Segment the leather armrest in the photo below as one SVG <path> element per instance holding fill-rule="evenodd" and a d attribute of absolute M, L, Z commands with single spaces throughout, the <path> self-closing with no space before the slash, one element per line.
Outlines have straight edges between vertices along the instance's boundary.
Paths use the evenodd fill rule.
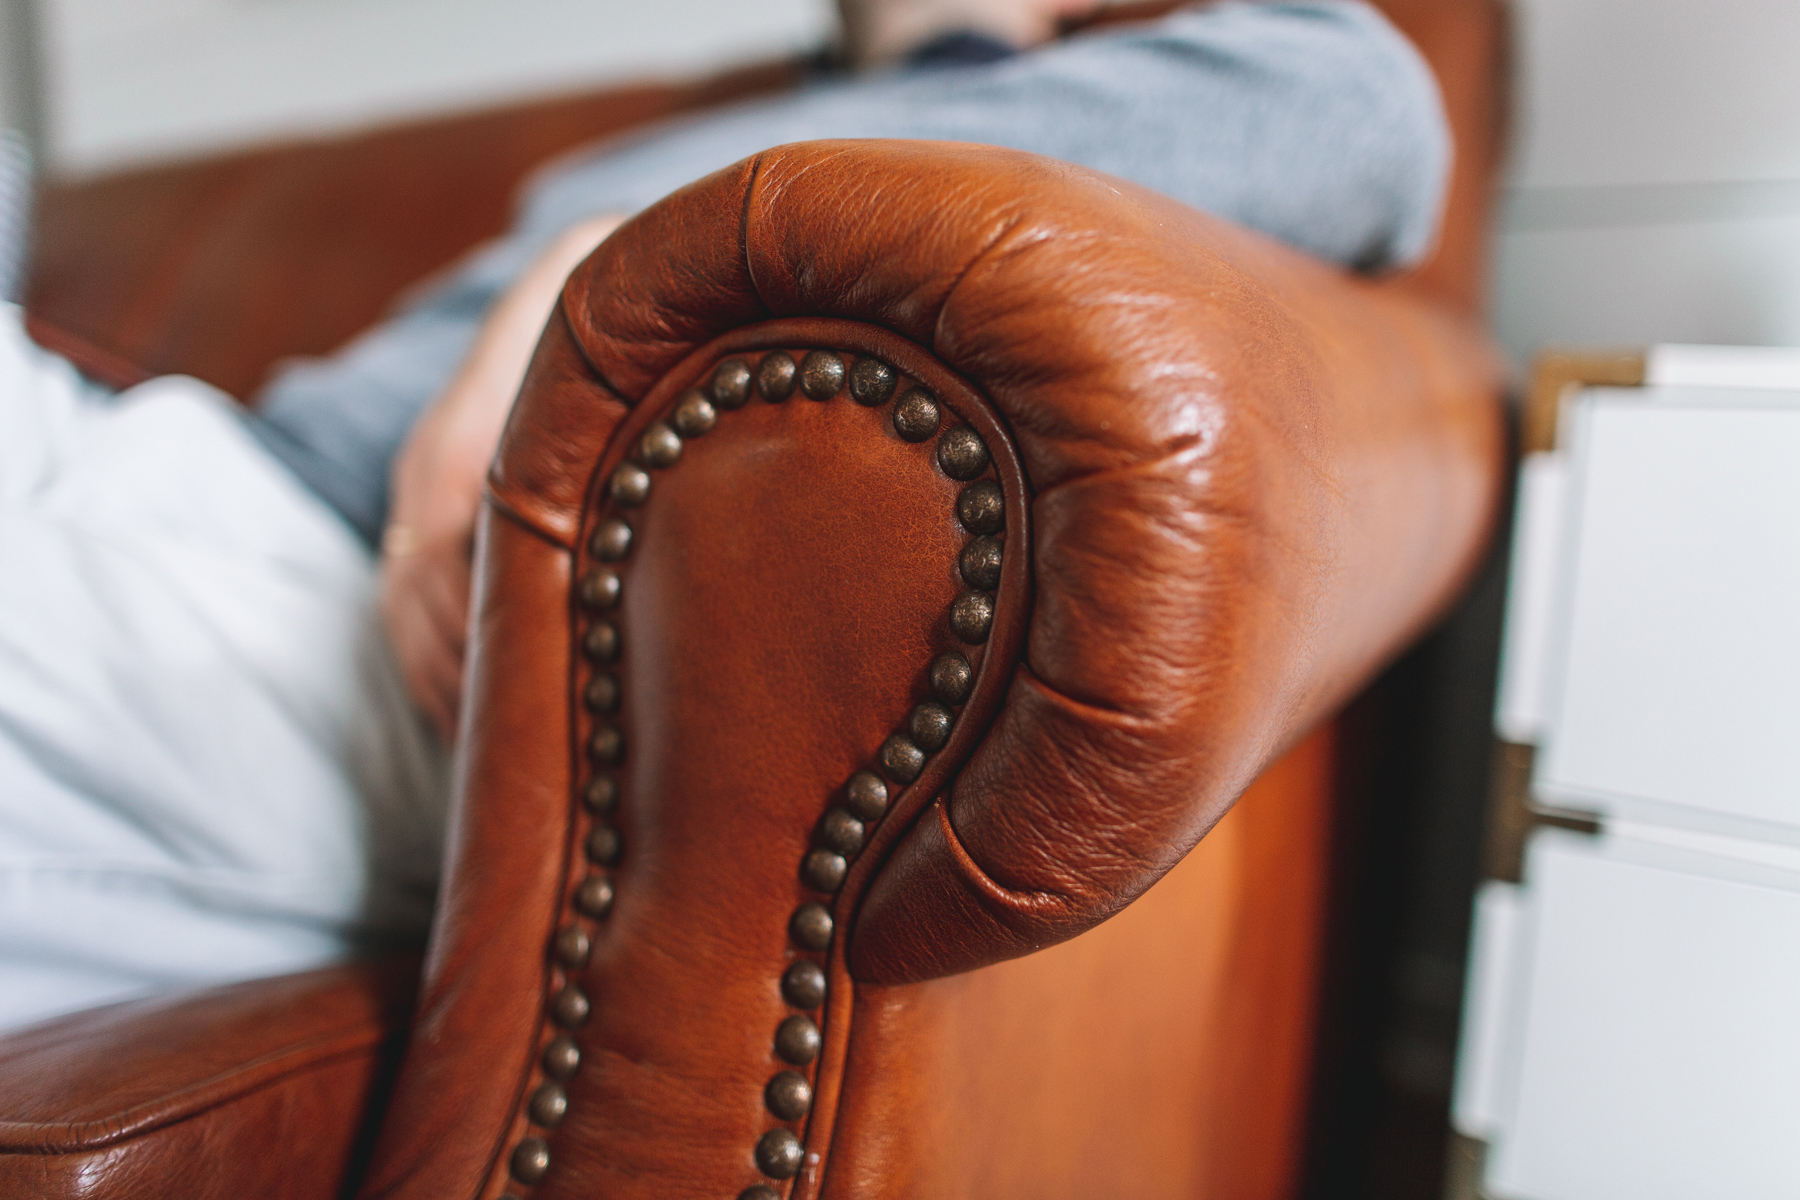
<path fill-rule="evenodd" d="M 494 463 L 478 547 L 457 798 L 416 1030 L 365 1195 L 650 1195 L 676 1163 L 687 1190 L 725 1196 L 799 1172 L 798 1197 L 957 1192 L 874 1179 L 897 1130 L 854 1071 L 913 1046 L 928 1060 L 949 1044 L 882 1015 L 946 1002 L 969 981 L 932 982 L 1069 940 L 1116 914 L 1174 866 L 1262 771 L 1412 637 L 1454 593 L 1483 543 L 1502 478 L 1497 358 L 1472 323 L 1409 291 L 1356 278 L 1128 184 L 1027 154 L 951 143 L 815 142 L 771 150 L 683 189 L 621 227 L 571 277 L 535 354 Z M 812 1072 L 802 1116 L 764 1088 L 789 1067 Z M 916 1086 L 910 1066 L 877 1074 L 887 1098 Z M 1145 1074 L 1131 1057 L 1109 1061 L 1109 1082 Z M 1087 997 L 1122 982 L 1111 974 L 1073 987 Z"/>
<path fill-rule="evenodd" d="M 123 390 L 144 382 L 151 377 L 147 371 L 111 352 L 99 347 L 77 334 L 28 312 L 25 319 L 27 333 L 38 345 L 67 359 L 79 371 L 90 379 L 107 387 Z"/>
<path fill-rule="evenodd" d="M 1402 283 L 1364 280 L 1129 183 L 1027 154 L 980 146 L 886 141 L 808 143 L 775 148 L 688 187 L 626 224 L 570 279 L 562 312 L 598 384 L 630 406 L 707 340 L 759 319 L 812 316 L 864 323 L 907 337 L 988 398 L 1014 438 L 1031 493 L 1031 607 L 1025 652 L 998 717 L 944 796 L 892 852 L 862 904 L 850 955 L 856 978 L 891 984 L 969 970 L 1066 940 L 1117 912 L 1179 862 L 1263 769 L 1415 637 L 1459 589 L 1491 527 L 1502 478 L 1501 361 L 1475 322 Z M 516 411 L 495 472 L 495 494 L 547 530 L 575 530 L 590 469 L 615 427 L 583 393 L 542 388 Z"/>
<path fill-rule="evenodd" d="M 41 1197 L 337 1197 L 351 1181 L 399 1049 L 417 984 L 419 959 L 410 955 L 106 1006 L 0 1036 L 0 1196 Z"/>

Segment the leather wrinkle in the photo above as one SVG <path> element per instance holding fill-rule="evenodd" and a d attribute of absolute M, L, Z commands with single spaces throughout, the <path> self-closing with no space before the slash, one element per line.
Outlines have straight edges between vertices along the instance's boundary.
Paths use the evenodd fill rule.
<path fill-rule="evenodd" d="M 609 379 L 605 370 L 593 360 L 584 341 L 579 335 L 569 315 L 570 294 L 573 275 L 559 291 L 552 318 L 567 332 L 590 376 L 592 382 L 629 409 L 634 405 L 633 399 Z"/>
<path fill-rule="evenodd" d="M 1046 768 L 1067 780 L 1058 797 L 1037 796 L 1045 810 L 1066 821 L 1079 824 L 1088 832 L 1083 854 L 1104 861 L 1122 861 L 1137 869 L 1150 861 L 1137 848 L 1156 809 L 1145 811 L 1113 798 L 1120 794 L 1115 780 L 1107 779 L 1089 751 L 1078 753 L 1054 742 L 1039 752 L 1047 758 Z M 1020 846 L 1011 865 L 985 863 L 985 855 L 958 834 L 956 839 L 969 863 L 979 866 L 981 874 L 1012 895 L 1057 896 L 1064 904 L 1117 897 L 1118 889 L 1094 878 L 1091 867 L 1084 869 L 1053 843 Z M 1053 703 L 1060 699 L 1034 675 L 1015 680 L 1015 687 L 1032 687 Z M 1202 828 L 1187 841 L 1167 847 L 1169 861 L 1180 858 L 1205 834 Z M 966 820 L 975 821 L 991 818 L 979 798 L 965 804 Z M 957 792 L 953 788 L 944 807 L 948 825 L 955 830 Z M 1164 790 L 1176 798 L 1166 803 L 1185 807 L 1188 801 L 1170 788 Z M 1152 743 L 1143 747 L 1147 760 L 1157 751 Z M 1126 745 L 1133 741 L 1133 730 L 1124 732 Z M 1116 724 L 1109 732 L 1118 737 Z M 1033 878 L 1022 877 L 1028 869 Z"/>
<path fill-rule="evenodd" d="M 973 272 L 981 268 L 990 256 L 1009 253 L 1006 243 L 1010 237 L 1024 222 L 1023 216 L 1013 215 L 1005 219 L 1001 227 L 993 232 L 988 243 L 974 252 L 962 268 L 955 273 L 939 304 L 937 320 L 934 325 L 931 341 L 933 351 L 942 354 L 941 348 L 946 340 L 945 331 L 945 316 L 951 309 L 959 289 Z M 1030 246 L 1040 245 L 1050 235 L 1039 232 L 1031 241 Z M 1011 248 L 1010 253 L 1020 254 L 1030 247 Z"/>
<path fill-rule="evenodd" d="M 498 494 L 491 484 L 484 487 L 482 499 L 496 515 L 502 517 L 551 546 L 564 552 L 573 553 L 571 542 L 513 507 L 504 497 Z"/>
<path fill-rule="evenodd" d="M 940 798 L 927 812 L 935 818 L 947 845 L 968 878 L 978 889 L 986 903 L 1023 914 L 1059 907 L 1077 898 L 1062 896 L 1040 889 L 1022 891 L 1010 888 L 996 880 L 975 860 L 957 834 L 946 804 Z"/>

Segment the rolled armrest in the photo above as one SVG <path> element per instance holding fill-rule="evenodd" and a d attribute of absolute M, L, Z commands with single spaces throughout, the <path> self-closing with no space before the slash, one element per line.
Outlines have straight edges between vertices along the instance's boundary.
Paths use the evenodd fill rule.
<path fill-rule="evenodd" d="M 622 229 L 569 282 L 564 309 L 587 362 L 617 395 L 633 401 L 700 345 L 743 322 L 800 315 L 866 322 L 913 340 L 990 399 L 1011 432 L 1031 490 L 1031 607 L 1025 652 L 997 719 L 942 800 L 893 852 L 863 901 L 851 953 L 853 975 L 886 984 L 966 970 L 1066 940 L 1118 911 L 1177 863 L 1275 757 L 1404 646 L 1459 588 L 1491 524 L 1501 475 L 1500 360 L 1475 325 L 1400 289 L 1356 278 L 1128 183 L 1024 153 L 946 144 L 821 142 L 777 148 L 683 190 Z M 502 494 L 543 521 L 573 530 L 586 477 L 524 454 L 502 458 Z M 612 424 L 545 404 L 514 425 L 520 441 L 552 428 L 581 463 L 598 457 Z"/>
<path fill-rule="evenodd" d="M 371 1133 L 376 1102 L 395 1065 L 418 978 L 418 957 L 405 956 L 98 1008 L 0 1036 L 0 1195 L 24 1197 L 336 1197 L 343 1192 Z"/>
<path fill-rule="evenodd" d="M 1162 1130 L 1210 1121 L 1195 1081 L 1233 1079 L 1212 1043 L 1252 1024 L 1204 1006 L 1225 993 L 1226 956 L 1194 958 L 1196 945 L 1254 947 L 1245 975 L 1286 979 L 1281 1061 L 1300 1070 L 1327 764 L 1321 741 L 1271 788 L 1273 842 L 1225 831 L 1152 901 L 1082 941 L 1013 969 L 999 965 L 1096 927 L 1168 873 L 1262 772 L 1433 617 L 1472 565 L 1495 507 L 1501 457 L 1497 358 L 1471 325 L 1398 288 L 1361 281 L 1124 183 L 1026 154 L 942 143 L 827 142 L 777 148 L 685 188 L 620 228 L 571 278 L 534 358 L 496 457 L 478 540 L 473 632 L 447 868 L 414 1035 L 363 1194 L 373 1197 L 649 1195 L 740 1195 L 793 1176 L 795 1200 L 887 1195 L 1036 1195 L 1041 1164 L 1072 1193 L 1191 1194 Z M 1017 1115 L 1019 1187 L 986 1190 L 988 1149 L 1007 1138 Z M 1284 884 L 1269 912 L 1229 881 L 1237 869 Z M 1068 1163 L 1064 1121 L 1098 1097 L 1080 1123 L 1098 1153 Z M 1122 1189 L 1111 1155 L 1173 1171 Z M 1077 1029 L 1091 1056 L 1039 1053 Z M 922 1112 L 943 1137 L 909 1142 Z M 1151 1098 L 1188 1097 L 1147 1120 Z"/>

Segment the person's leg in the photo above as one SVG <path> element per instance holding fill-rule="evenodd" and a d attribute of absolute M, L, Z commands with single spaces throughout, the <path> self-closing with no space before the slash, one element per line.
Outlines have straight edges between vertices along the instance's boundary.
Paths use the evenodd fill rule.
<path fill-rule="evenodd" d="M 442 755 L 411 712 L 374 622 L 370 557 L 345 526 L 254 443 L 223 396 L 193 379 L 161 379 L 113 398 L 25 339 L 17 308 L 0 306 L 0 892 L 0 1027 L 157 988 L 304 968 L 386 940 L 420 938 L 431 909 L 445 794 Z"/>

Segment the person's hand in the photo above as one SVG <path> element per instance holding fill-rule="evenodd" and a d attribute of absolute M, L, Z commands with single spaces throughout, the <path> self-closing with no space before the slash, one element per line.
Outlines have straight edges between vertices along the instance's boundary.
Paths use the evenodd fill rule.
<path fill-rule="evenodd" d="M 392 467 L 390 520 L 382 538 L 379 592 L 381 616 L 412 697 L 447 740 L 455 737 L 468 623 L 474 527 L 486 472 L 533 350 L 568 275 L 623 219 L 608 215 L 571 228 L 530 267 L 496 305 L 470 353 L 447 389 L 417 421 Z"/>

